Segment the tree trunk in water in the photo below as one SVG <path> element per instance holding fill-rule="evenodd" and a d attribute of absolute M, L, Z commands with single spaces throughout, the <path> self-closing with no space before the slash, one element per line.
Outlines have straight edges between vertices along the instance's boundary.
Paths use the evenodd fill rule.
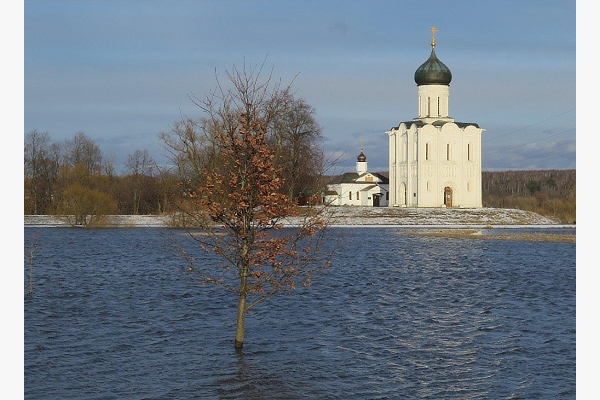
<path fill-rule="evenodd" d="M 235 342 L 235 348 L 239 350 L 243 347 L 244 331 L 244 322 L 246 310 L 245 306 L 248 289 L 248 283 L 249 263 L 248 259 L 249 247 L 247 238 L 243 240 L 241 256 L 242 260 L 241 262 L 240 279 L 239 296 Z"/>
<path fill-rule="evenodd" d="M 236 326 L 235 347 L 236 349 L 240 349 L 243 347 L 244 331 L 245 306 L 246 298 L 246 293 L 247 277 L 244 273 L 241 278 L 240 287 L 240 295 L 238 305 L 237 322 Z"/>

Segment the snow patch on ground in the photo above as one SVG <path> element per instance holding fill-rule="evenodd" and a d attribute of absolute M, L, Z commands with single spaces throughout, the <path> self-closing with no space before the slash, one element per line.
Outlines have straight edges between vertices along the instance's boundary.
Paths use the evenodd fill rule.
<path fill-rule="evenodd" d="M 323 211 L 330 217 L 329 226 L 359 226 L 363 227 L 372 226 L 380 227 L 384 226 L 433 227 L 455 227 L 459 228 L 468 227 L 528 227 L 532 226 L 563 227 L 576 227 L 572 225 L 562 225 L 558 222 L 535 213 L 513 209 L 486 208 L 468 209 L 374 207 L 344 206 L 332 206 Z M 115 215 L 106 217 L 105 225 L 117 227 L 168 227 L 173 218 L 168 215 Z M 41 216 L 25 215 L 24 220 L 24 226 L 33 227 L 49 227 L 70 226 L 67 218 L 58 216 Z M 287 225 L 295 226 L 301 224 L 301 218 L 289 218 L 282 221 Z"/>
<path fill-rule="evenodd" d="M 114 215 L 110 216 L 106 216 L 105 225 L 113 227 L 165 227 L 169 226 L 169 221 L 171 221 L 171 217 L 167 215 L 163 216 L 155 215 Z M 69 218 L 61 216 L 43 215 L 24 215 L 24 226 L 29 227 L 70 227 Z"/>
<path fill-rule="evenodd" d="M 558 222 L 535 213 L 513 209 L 486 208 L 468 209 L 422 208 L 397 208 L 383 207 L 379 208 L 357 207 L 331 207 L 326 211 L 331 213 L 331 225 L 372 225 L 435 226 L 466 226 L 529 225 L 558 225 Z"/>

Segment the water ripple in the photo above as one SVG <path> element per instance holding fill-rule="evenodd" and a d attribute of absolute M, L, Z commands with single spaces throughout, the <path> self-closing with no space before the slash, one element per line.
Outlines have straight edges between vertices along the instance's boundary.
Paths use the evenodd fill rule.
<path fill-rule="evenodd" d="M 309 288 L 271 299 L 247 317 L 244 354 L 233 352 L 235 298 L 226 293 L 200 286 L 182 271 L 182 261 L 163 247 L 166 237 L 179 232 L 160 228 L 86 230 L 62 228 L 25 228 L 25 242 L 35 234 L 41 238 L 34 270 L 34 295 L 25 295 L 25 398 L 38 399 L 189 399 L 404 399 L 575 398 L 575 244 L 474 241 L 404 235 L 400 228 L 333 229 L 340 243 L 331 268 Z"/>

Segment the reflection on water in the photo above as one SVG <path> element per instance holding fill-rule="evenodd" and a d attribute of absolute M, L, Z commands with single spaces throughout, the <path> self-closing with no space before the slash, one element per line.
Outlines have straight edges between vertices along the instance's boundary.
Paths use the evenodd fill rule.
<path fill-rule="evenodd" d="M 575 394 L 575 244 L 462 240 L 404 235 L 399 228 L 338 228 L 331 230 L 338 242 L 333 265 L 309 288 L 274 297 L 254 310 L 247 318 L 245 345 L 242 355 L 233 350 L 236 296 L 198 284 L 182 271 L 182 260 L 162 246 L 168 237 L 182 232 L 156 228 L 89 230 L 61 228 L 25 228 L 25 240 L 39 234 L 32 296 L 25 294 L 25 398 L 119 398 L 144 399 L 185 398 L 258 399 L 488 398 L 573 398 Z"/>

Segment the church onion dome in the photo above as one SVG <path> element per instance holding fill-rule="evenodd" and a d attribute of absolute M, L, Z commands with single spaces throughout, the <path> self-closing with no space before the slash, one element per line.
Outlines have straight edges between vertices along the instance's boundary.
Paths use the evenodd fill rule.
<path fill-rule="evenodd" d="M 417 85 L 449 85 L 452 79 L 452 74 L 448 67 L 438 59 L 433 48 L 431 54 L 428 60 L 421 65 L 415 72 L 414 78 Z"/>
<path fill-rule="evenodd" d="M 366 162 L 366 157 L 362 151 L 361 152 L 358 156 L 357 159 L 358 162 Z"/>
<path fill-rule="evenodd" d="M 435 34 L 437 31 L 437 27 L 432 27 L 430 30 L 432 34 L 431 44 L 432 50 L 429 59 L 420 66 L 415 72 L 414 79 L 418 86 L 425 85 L 449 85 L 452 79 L 452 74 L 448 67 L 438 59 L 435 53 L 435 45 L 436 47 Z"/>

